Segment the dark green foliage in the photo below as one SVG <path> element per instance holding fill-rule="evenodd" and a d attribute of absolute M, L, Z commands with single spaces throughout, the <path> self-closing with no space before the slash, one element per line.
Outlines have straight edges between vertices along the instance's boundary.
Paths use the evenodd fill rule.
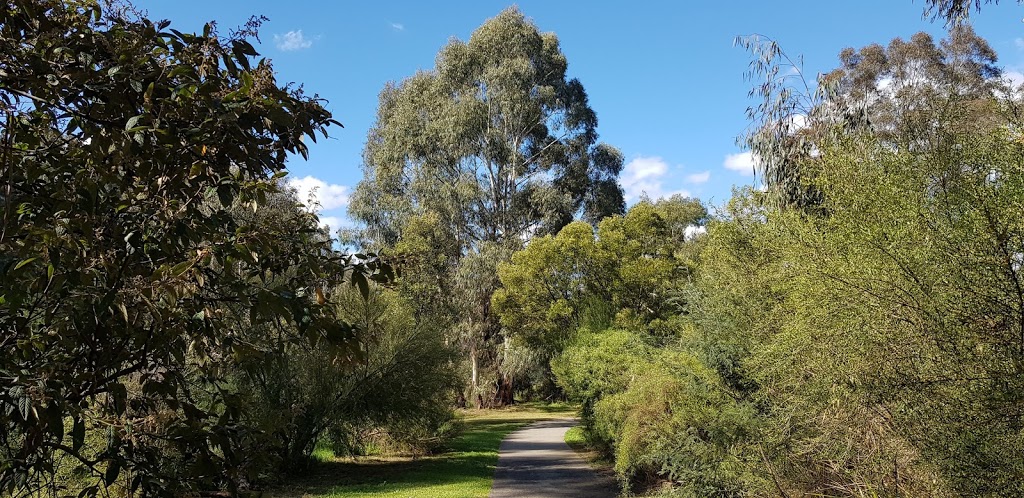
<path fill-rule="evenodd" d="M 398 84 L 389 84 L 381 93 L 377 120 L 366 143 L 364 178 L 356 190 L 349 212 L 366 225 L 372 241 L 389 246 L 397 242 L 409 217 L 433 211 L 453 228 L 464 248 L 483 241 L 503 242 L 534 233 L 555 233 L 581 211 L 592 222 L 623 211 L 624 202 L 617 180 L 624 158 L 617 149 L 597 142 L 597 119 L 580 81 L 567 78 L 567 63 L 554 33 L 542 33 L 517 10 L 511 7 L 473 32 L 468 42 L 452 41 L 440 51 L 435 69 L 419 73 Z"/>
<path fill-rule="evenodd" d="M 498 271 L 503 287 L 495 293 L 492 301 L 507 333 L 515 339 L 550 354 L 559 352 L 581 326 L 612 322 L 644 329 L 654 336 L 668 340 L 678 332 L 672 323 L 679 314 L 686 311 L 686 299 L 681 287 L 691 277 L 692 269 L 686 234 L 688 228 L 696 228 L 706 220 L 707 211 L 698 200 L 676 196 L 655 202 L 643 201 L 632 207 L 625 215 L 607 217 L 595 228 L 584 222 L 571 223 L 557 234 L 534 239 L 526 249 L 515 254 L 510 261 L 499 266 Z"/>
<path fill-rule="evenodd" d="M 358 454 L 371 433 L 377 443 L 385 440 L 401 453 L 423 453 L 446 441 L 444 429 L 453 417 L 451 406 L 457 386 L 452 364 L 451 350 L 444 345 L 439 327 L 415 318 L 410 303 L 393 290 L 372 286 L 366 299 L 347 283 L 326 296 L 341 320 L 354 325 L 368 338 L 362 346 L 363 361 L 355 366 L 333 361 L 330 349 L 283 341 L 281 330 L 267 327 L 246 333 L 246 341 L 259 352 L 239 364 L 234 376 L 240 395 L 246 398 L 252 409 L 242 415 L 246 423 L 261 430 L 268 438 L 266 450 L 287 470 L 297 470 L 305 467 L 317 441 L 328 434 L 338 450 Z"/>
<path fill-rule="evenodd" d="M 317 304 L 314 289 L 338 284 L 347 275 L 354 281 L 386 277 L 375 260 L 337 254 L 317 227 L 316 217 L 291 209 L 288 224 L 260 224 L 236 216 L 237 209 L 262 205 L 275 190 L 288 154 L 307 155 L 303 138 L 314 139 L 334 122 L 319 100 L 276 83 L 269 62 L 259 59 L 249 40 L 259 19 L 231 36 L 219 36 L 210 24 L 201 35 L 185 34 L 135 15 L 130 7 L 114 4 L 104 11 L 97 2 L 19 1 L 0 4 L 0 205 L 0 492 L 18 495 L 63 491 L 50 478 L 55 466 L 79 466 L 84 495 L 94 495 L 108 485 L 147 495 L 166 495 L 223 487 L 233 490 L 261 466 L 251 463 L 260 435 L 243 422 L 244 401 L 225 382 L 225 370 L 254 353 L 239 331 L 288 323 L 287 341 L 317 345 L 341 365 L 358 362 L 363 355 L 356 328 L 335 317 L 332 308 Z M 98 432 L 106 435 L 99 448 L 91 443 Z"/>

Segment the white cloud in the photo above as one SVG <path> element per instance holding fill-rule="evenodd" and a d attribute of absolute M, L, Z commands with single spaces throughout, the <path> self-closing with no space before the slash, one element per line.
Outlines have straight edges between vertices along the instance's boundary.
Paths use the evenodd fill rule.
<path fill-rule="evenodd" d="M 795 114 L 789 117 L 790 125 L 790 131 L 793 132 L 800 131 L 807 128 L 807 116 L 803 114 Z"/>
<path fill-rule="evenodd" d="M 1003 72 L 1002 77 L 1006 81 L 1015 89 L 1021 86 L 1024 82 L 1024 73 L 1017 71 L 1009 70 Z"/>
<path fill-rule="evenodd" d="M 677 194 L 689 197 L 690 193 L 684 190 L 666 191 L 663 185 L 663 178 L 668 171 L 669 167 L 661 157 L 646 157 L 640 156 L 627 163 L 620 177 L 620 182 L 623 188 L 627 203 L 633 203 L 645 194 L 652 199 L 667 197 Z"/>
<path fill-rule="evenodd" d="M 343 228 L 347 228 L 352 226 L 351 222 L 346 218 L 337 216 L 320 216 L 319 220 L 322 226 L 327 226 L 332 238 L 336 237 L 337 231 Z"/>
<path fill-rule="evenodd" d="M 290 179 L 287 184 L 297 191 L 298 200 L 314 210 L 330 210 L 347 206 L 349 201 L 349 186 L 334 184 L 329 184 L 313 176 L 307 176 L 302 178 Z"/>
<path fill-rule="evenodd" d="M 668 165 L 659 157 L 637 157 L 625 166 L 625 170 L 630 177 L 636 180 L 642 180 L 661 177 L 668 171 Z"/>
<path fill-rule="evenodd" d="M 710 171 L 703 171 L 705 172 L 691 174 L 686 177 L 686 182 L 694 184 L 700 184 L 704 183 L 708 181 L 710 177 Z"/>
<path fill-rule="evenodd" d="M 282 35 L 274 34 L 274 42 L 278 49 L 285 51 L 295 51 L 305 49 L 311 47 L 314 42 L 310 39 L 306 38 L 303 34 L 302 30 L 293 30 Z"/>
<path fill-rule="evenodd" d="M 1019 37 L 1014 40 L 1014 44 L 1018 50 L 1024 50 L 1024 38 L 1019 38 Z"/>
<path fill-rule="evenodd" d="M 403 31 L 406 29 L 405 28 L 404 24 L 400 23 L 396 23 L 392 22 L 393 23 L 390 23 L 391 28 L 397 31 Z"/>
<path fill-rule="evenodd" d="M 706 226 L 690 225 L 684 229 L 684 235 L 685 239 L 689 240 L 699 235 L 705 234 L 707 231 Z"/>
<path fill-rule="evenodd" d="M 744 152 L 733 154 L 728 154 L 725 158 L 723 165 L 725 168 L 739 173 L 746 176 L 752 176 L 754 173 L 754 166 L 755 160 L 751 151 Z"/>

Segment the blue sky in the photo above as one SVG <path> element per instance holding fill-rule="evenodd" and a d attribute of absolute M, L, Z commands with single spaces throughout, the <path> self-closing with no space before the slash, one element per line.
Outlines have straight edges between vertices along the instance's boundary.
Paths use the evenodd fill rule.
<path fill-rule="evenodd" d="M 544 31 L 556 32 L 569 62 L 569 74 L 582 82 L 598 115 L 600 139 L 623 150 L 628 164 L 621 179 L 631 202 L 643 191 L 653 198 L 681 191 L 718 206 L 728 200 L 732 187 L 754 181 L 734 138 L 745 130 L 748 83 L 743 78 L 748 55 L 732 43 L 736 35 L 758 33 L 775 38 L 790 55 L 803 55 L 808 76 L 835 68 L 838 51 L 926 31 L 941 39 L 945 27 L 922 18 L 923 0 L 791 1 L 787 2 L 743 1 L 721 2 L 701 1 L 563 2 L 532 0 L 509 2 L 487 0 L 432 2 L 392 0 L 388 2 L 324 1 L 149 0 L 136 2 L 153 18 L 169 19 L 178 30 L 199 31 L 205 21 L 216 20 L 223 30 L 243 24 L 250 15 L 261 14 L 271 19 L 262 27 L 260 53 L 273 61 L 280 82 L 297 82 L 330 101 L 328 107 L 346 128 L 333 130 L 332 138 L 313 145 L 309 162 L 296 157 L 289 162 L 290 176 L 301 186 L 318 188 L 322 219 L 336 227 L 345 223 L 346 198 L 361 177 L 361 151 L 375 116 L 378 93 L 387 81 L 396 81 L 433 66 L 436 53 L 451 38 L 467 39 L 475 28 L 510 5 L 516 5 Z M 1005 0 L 973 17 L 974 29 L 994 47 L 1007 71 L 1024 74 L 1024 8 L 1011 0 Z"/>

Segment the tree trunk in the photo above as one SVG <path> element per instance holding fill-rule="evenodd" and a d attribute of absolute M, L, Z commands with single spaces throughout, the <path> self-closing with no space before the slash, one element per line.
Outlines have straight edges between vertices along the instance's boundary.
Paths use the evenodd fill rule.
<path fill-rule="evenodd" d="M 482 408 L 483 402 L 479 391 L 478 378 L 478 363 L 476 347 L 475 345 L 470 348 L 471 372 L 471 396 L 474 401 L 476 409 Z"/>
<path fill-rule="evenodd" d="M 502 373 L 498 378 L 498 382 L 494 400 L 494 406 L 499 407 L 512 405 L 514 401 L 513 396 L 513 381 L 511 376 Z"/>

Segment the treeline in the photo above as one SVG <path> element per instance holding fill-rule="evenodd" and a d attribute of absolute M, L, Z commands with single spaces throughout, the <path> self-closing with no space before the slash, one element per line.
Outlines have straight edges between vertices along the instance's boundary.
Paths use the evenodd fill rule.
<path fill-rule="evenodd" d="M 346 456 L 383 448 L 417 454 L 439 447 L 456 428 L 453 406 L 498 407 L 525 398 L 578 400 L 589 439 L 613 458 L 624 487 L 636 490 L 665 485 L 681 496 L 1014 496 L 1022 494 L 1020 370 L 1024 364 L 1024 186 L 1020 90 L 1002 82 L 994 51 L 966 26 L 955 26 L 940 44 L 925 34 L 841 53 L 841 67 L 819 79 L 811 96 L 789 87 L 781 50 L 769 40 L 745 39 L 764 104 L 751 108 L 754 130 L 747 138 L 765 189 L 739 189 L 727 206 L 711 212 L 694 198 L 644 199 L 627 211 L 617 179 L 624 156 L 597 138 L 597 117 L 552 33 L 543 33 L 514 7 L 485 22 L 467 41 L 452 41 L 440 51 L 436 67 L 385 87 L 364 154 L 364 173 L 349 210 L 362 227 L 344 234 L 348 242 L 389 256 L 343 253 L 283 183 L 285 162 L 336 123 L 319 98 L 275 81 L 273 69 L 251 46 L 260 18 L 225 36 L 210 25 L 200 34 L 181 33 L 120 3 L 11 0 L 0 8 L 0 492 L 17 496 L 178 496 L 219 490 L 237 494 L 304 467 L 318 443 Z M 961 18 L 973 2 L 931 1 L 938 15 Z"/>
<path fill-rule="evenodd" d="M 745 40 L 758 58 L 752 68 L 767 78 L 760 90 L 767 103 L 751 112 L 760 126 L 748 138 L 767 188 L 737 190 L 726 206 L 708 218 L 705 235 L 682 227 L 702 223 L 703 211 L 685 198 L 642 203 L 597 225 L 573 224 L 554 235 L 535 239 L 498 269 L 503 286 L 493 303 L 514 342 L 549 351 L 556 383 L 581 404 L 588 437 L 611 456 L 624 487 L 640 490 L 670 485 L 670 495 L 693 496 L 1020 496 L 1024 473 L 1021 407 L 1024 357 L 1024 144 L 1021 135 L 1021 91 L 1001 79 L 994 51 L 967 26 L 955 26 L 939 44 L 925 33 L 841 53 L 842 67 L 820 78 L 816 95 L 801 95 L 776 77 L 786 60 L 771 41 Z"/>

